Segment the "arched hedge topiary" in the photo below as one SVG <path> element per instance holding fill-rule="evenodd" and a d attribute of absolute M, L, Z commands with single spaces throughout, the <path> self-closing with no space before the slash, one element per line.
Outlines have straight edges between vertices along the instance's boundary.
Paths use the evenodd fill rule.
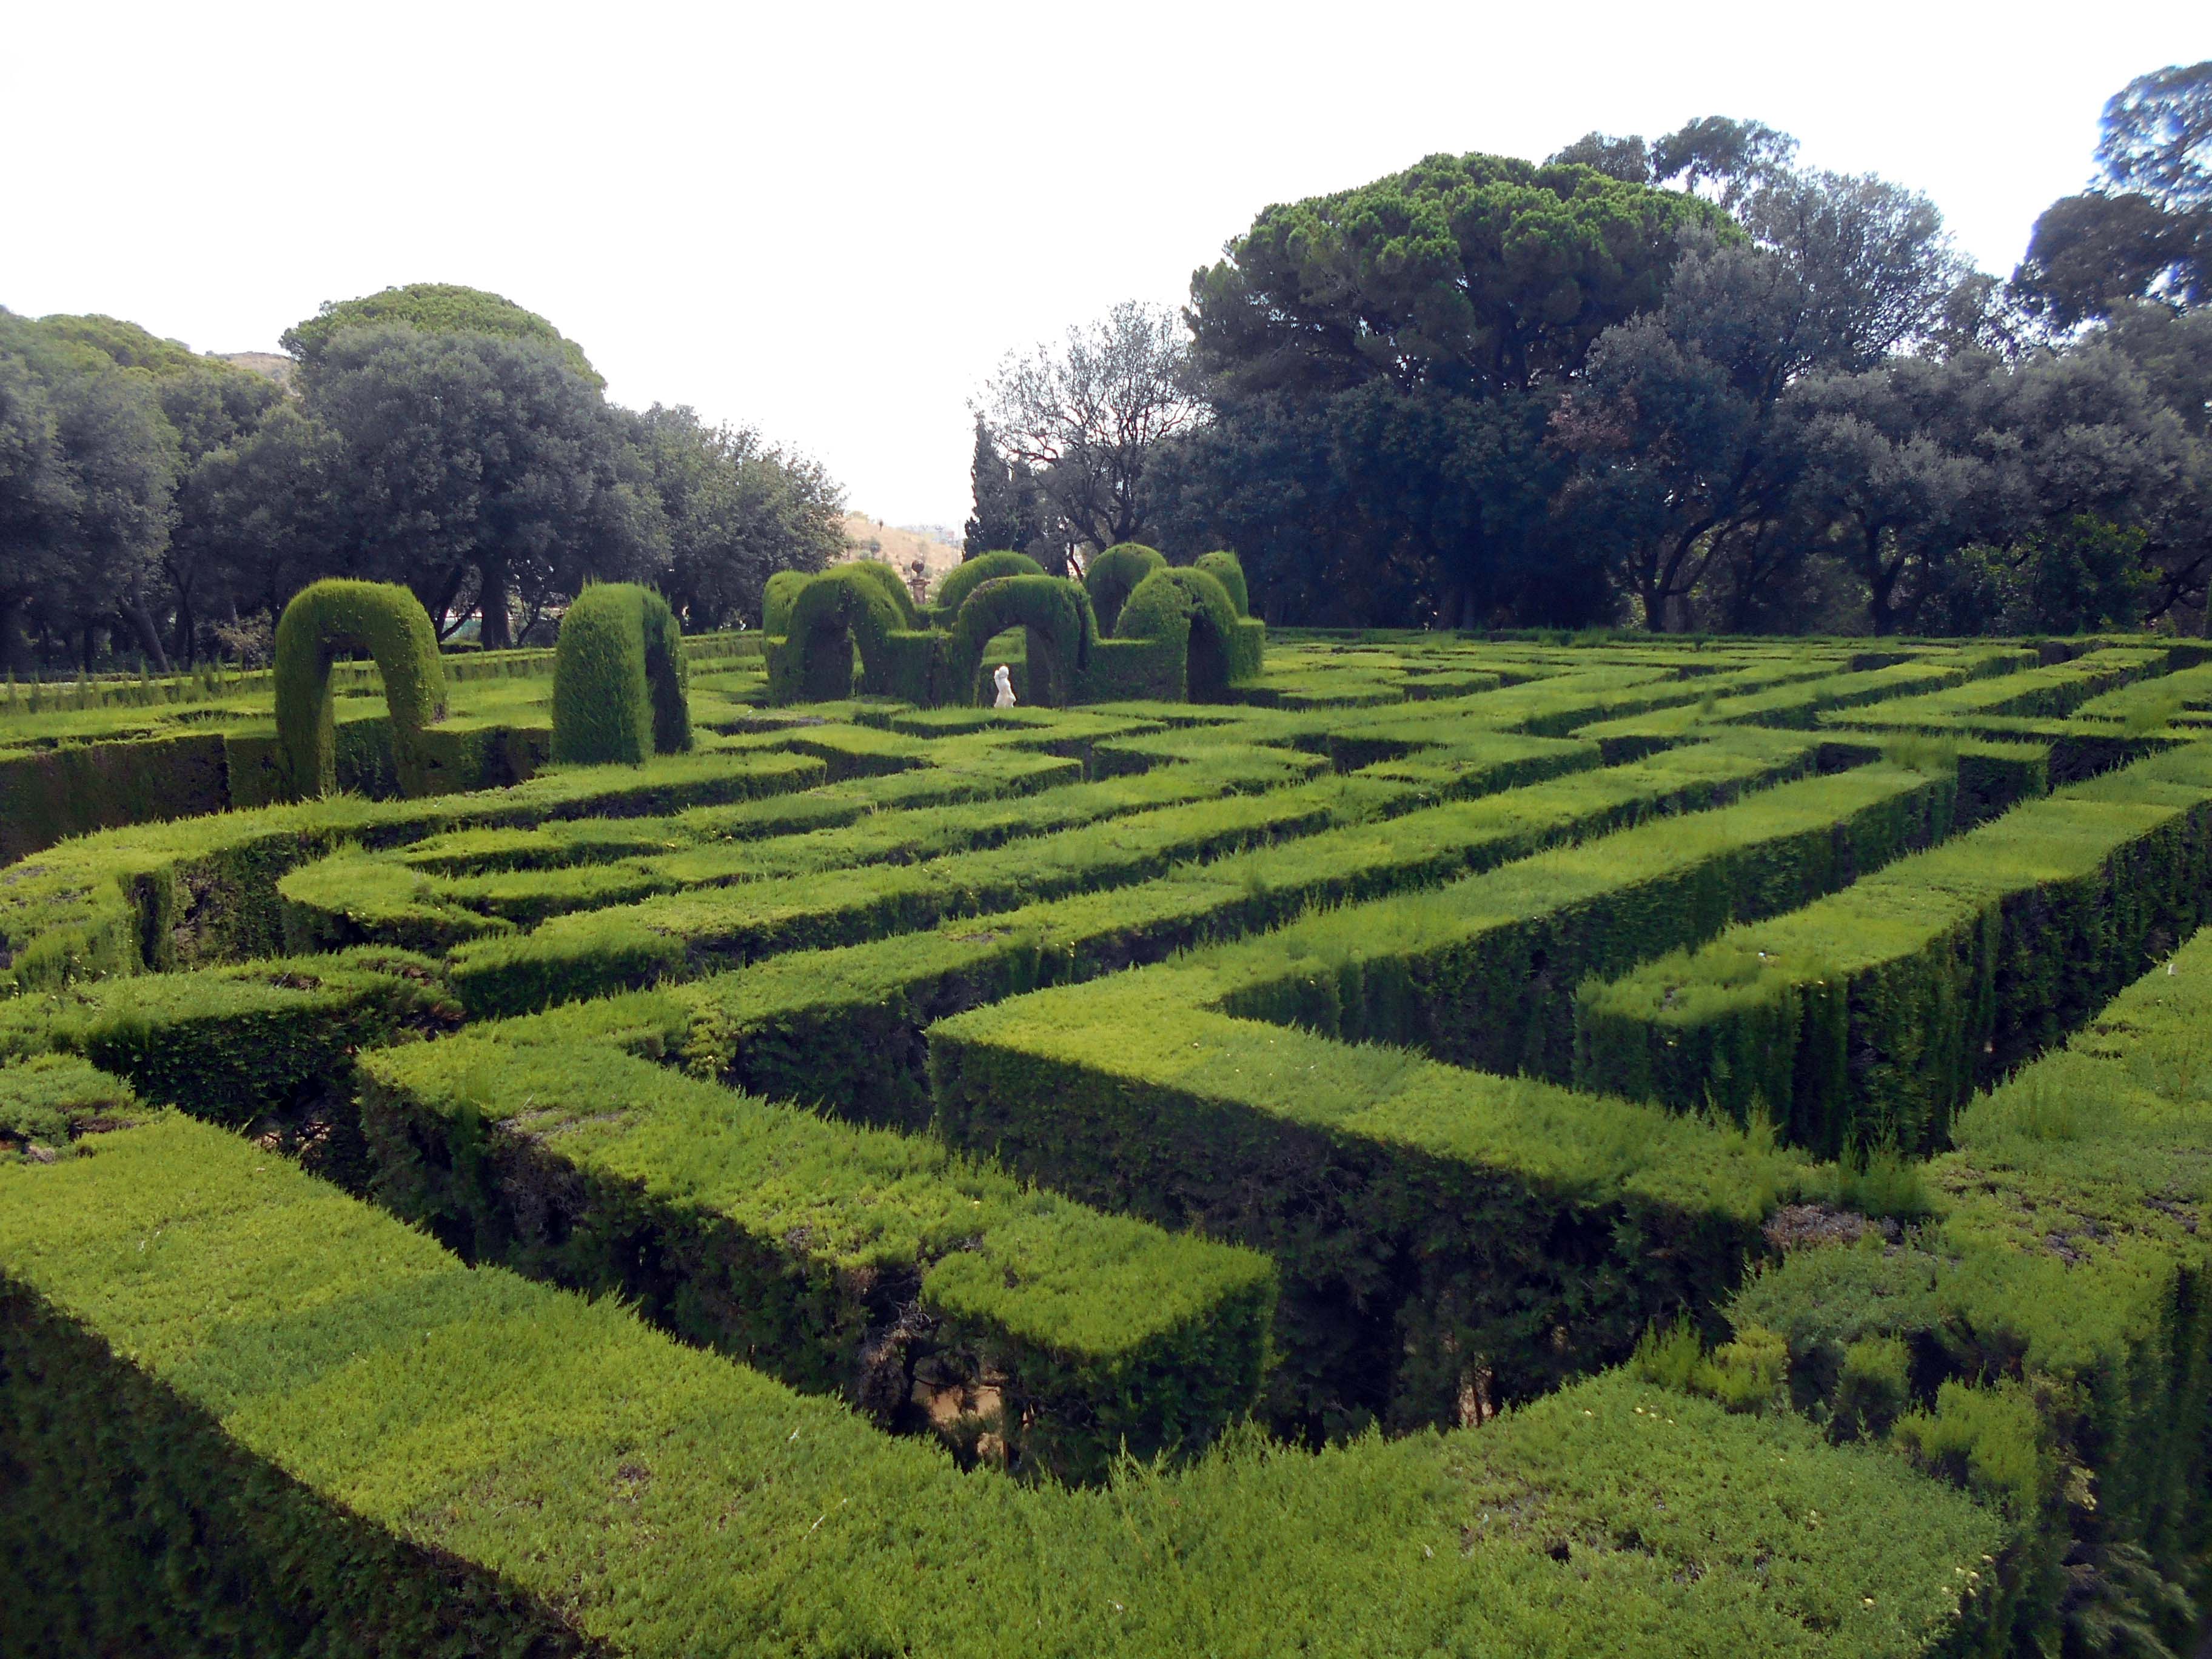
<path fill-rule="evenodd" d="M 404 586 L 332 578 L 313 583 L 296 594 L 284 610 L 275 633 L 273 675 L 279 752 L 288 793 L 303 799 L 336 791 L 336 744 L 330 668 L 337 653 L 366 651 L 381 672 L 389 712 L 395 773 L 400 793 L 410 797 L 434 793 L 436 786 L 422 732 L 446 714 L 446 678 L 434 626 L 422 606 Z"/>
<path fill-rule="evenodd" d="M 986 581 L 1010 576 L 1045 574 L 1042 567 L 1034 559 L 1018 551 L 1002 550 L 985 552 L 965 561 L 945 576 L 934 599 L 934 607 L 940 611 L 957 612 L 976 586 Z"/>
<path fill-rule="evenodd" d="M 1137 543 L 1121 543 L 1105 550 L 1092 559 L 1083 578 L 1099 628 L 1107 634 L 1114 634 L 1121 609 L 1134 589 L 1153 572 L 1166 568 L 1167 561 L 1157 550 Z"/>
<path fill-rule="evenodd" d="M 1072 702 L 1081 684 L 1095 629 L 1082 589 L 1072 581 L 1040 574 L 1004 576 L 982 582 L 968 594 L 951 629 L 945 653 L 945 699 L 966 703 L 977 698 L 975 684 L 989 641 L 1004 629 L 1019 626 L 1027 632 L 1029 697 L 1036 706 L 1060 707 Z"/>
<path fill-rule="evenodd" d="M 869 570 L 868 561 L 839 565 L 810 578 L 790 609 L 784 648 L 771 668 L 771 694 L 778 702 L 842 700 L 853 695 L 852 650 L 856 642 L 862 658 L 864 690 L 875 683 L 888 684 L 891 675 L 892 635 L 905 629 L 907 621 Z"/>
<path fill-rule="evenodd" d="M 1194 563 L 1193 568 L 1212 575 L 1221 583 L 1238 617 L 1249 617 L 1249 586 L 1239 560 L 1233 552 L 1223 550 L 1202 554 Z"/>
<path fill-rule="evenodd" d="M 556 647 L 552 692 L 552 759 L 574 763 L 640 763 L 654 753 L 681 753 L 692 746 L 686 691 L 687 672 L 679 624 L 661 594 L 640 585 L 611 583 L 586 586 L 562 617 Z"/>
<path fill-rule="evenodd" d="M 1130 594 L 1117 617 L 1116 638 L 1152 640 L 1186 655 L 1185 696 L 1189 702 L 1225 701 L 1228 690 L 1232 640 L 1238 619 L 1223 584 L 1210 573 L 1189 568 L 1164 568 L 1146 577 Z"/>
<path fill-rule="evenodd" d="M 890 563 L 872 558 L 857 558 L 833 568 L 854 570 L 864 579 L 875 583 L 888 599 L 899 619 L 898 628 L 915 630 L 924 623 L 905 580 Z"/>
<path fill-rule="evenodd" d="M 813 573 L 793 569 L 783 569 L 772 573 L 765 585 L 763 598 L 763 633 L 769 638 L 781 638 L 787 633 L 790 611 Z"/>

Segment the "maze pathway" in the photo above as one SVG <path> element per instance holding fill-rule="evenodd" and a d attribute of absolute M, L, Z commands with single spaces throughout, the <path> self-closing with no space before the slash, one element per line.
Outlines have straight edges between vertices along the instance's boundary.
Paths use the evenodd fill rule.
<path fill-rule="evenodd" d="M 1440 641 L 1294 641 L 1243 704 L 994 713 L 857 703 L 756 716 L 725 699 L 712 750 L 466 796 L 262 809 L 67 840 L 0 876 L 0 1650 L 224 1651 L 1938 1653 L 2045 1639 L 2098 1617 L 2158 1626 L 2205 1537 L 2212 1424 L 2204 1055 L 2212 787 L 2197 653 L 2138 641 L 2069 647 Z M 1893 1076 L 1941 1103 L 1913 1117 Z"/>

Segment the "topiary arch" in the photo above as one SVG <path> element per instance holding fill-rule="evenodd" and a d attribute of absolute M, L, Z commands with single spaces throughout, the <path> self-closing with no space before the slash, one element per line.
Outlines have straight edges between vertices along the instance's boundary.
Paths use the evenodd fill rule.
<path fill-rule="evenodd" d="M 284 787 L 295 798 L 322 796 L 336 791 L 334 711 L 330 684 L 331 664 L 339 653 L 368 652 L 381 672 L 390 718 L 395 773 L 402 795 L 435 793 L 433 762 L 423 740 L 423 731 L 446 714 L 446 675 L 429 616 L 404 586 L 334 579 L 313 583 L 292 598 L 278 623 L 273 647 L 276 714 Z"/>
<path fill-rule="evenodd" d="M 1142 579 L 1121 608 L 1115 631 L 1116 638 L 1152 640 L 1183 657 L 1183 697 L 1191 702 L 1227 702 L 1237 615 L 1223 584 L 1212 574 L 1191 568 L 1163 568 Z"/>
<path fill-rule="evenodd" d="M 1035 559 L 1018 551 L 1000 550 L 982 553 L 967 560 L 949 573 L 939 586 L 933 605 L 939 614 L 956 614 L 975 587 L 987 581 L 1015 575 L 1043 575 L 1043 568 Z"/>
<path fill-rule="evenodd" d="M 863 665 L 863 689 L 887 686 L 894 676 L 892 635 L 905 629 L 906 622 L 866 561 L 836 567 L 809 580 L 791 606 L 783 649 L 771 665 L 772 688 L 779 701 L 833 702 L 854 696 L 853 650 L 857 642 Z"/>
<path fill-rule="evenodd" d="M 681 752 L 693 746 L 688 710 L 685 662 L 679 625 L 661 594 L 634 583 L 586 586 L 562 617 L 556 649 L 552 690 L 552 759 L 572 763 L 641 763 L 653 754 Z"/>
<path fill-rule="evenodd" d="M 1155 571 L 1167 567 L 1165 557 L 1157 550 L 1138 543 L 1120 543 L 1103 550 L 1092 560 L 1084 575 L 1084 584 L 1101 631 L 1113 634 L 1124 604 L 1139 584 Z"/>
<path fill-rule="evenodd" d="M 945 696 L 948 701 L 983 702 L 979 684 L 983 656 L 991 639 L 1004 629 L 1019 626 L 1026 631 L 1029 702 L 1038 706 L 1061 707 L 1074 700 L 1081 684 L 1095 628 L 1080 591 L 1073 582 L 1043 574 L 1018 574 L 989 580 L 973 588 L 963 604 L 945 647 Z"/>
<path fill-rule="evenodd" d="M 781 638 L 787 634 L 790 612 L 799 595 L 814 573 L 788 568 L 771 573 L 763 589 L 763 634 L 769 638 Z"/>

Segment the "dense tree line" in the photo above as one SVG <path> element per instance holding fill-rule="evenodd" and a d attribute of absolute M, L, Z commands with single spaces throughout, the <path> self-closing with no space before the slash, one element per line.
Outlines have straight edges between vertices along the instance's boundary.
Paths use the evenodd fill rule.
<path fill-rule="evenodd" d="M 545 636 L 548 622 L 588 580 L 644 580 L 656 584 L 693 630 L 757 623 L 766 578 L 780 568 L 817 568 L 843 548 L 842 491 L 817 463 L 775 447 L 751 428 L 707 425 L 688 407 L 629 410 L 608 403 L 587 359 L 546 321 L 496 296 L 450 285 L 420 285 L 325 307 L 283 336 L 292 369 L 285 383 L 105 318 L 22 319 L 0 310 L 0 650 L 9 668 L 98 665 L 126 651 L 160 670 L 212 654 L 257 657 L 289 596 L 324 574 L 367 575 L 407 583 L 448 638 L 472 623 L 486 647 Z"/>
<path fill-rule="evenodd" d="M 1541 164 L 1486 155 L 1437 156 L 1364 187 L 1270 208 L 1194 280 L 1179 335 L 1128 307 L 1059 350 L 1007 360 L 979 405 L 972 551 L 1032 537 L 1071 552 L 1135 538 L 1187 556 L 1216 544 L 1236 548 L 1271 621 L 1368 625 L 1638 624 L 1656 629 L 2014 632 L 2154 624 L 2201 629 L 2212 561 L 2212 64 L 2143 76 L 2107 106 L 2097 183 L 2043 215 L 2021 269 L 2001 283 L 1960 258 L 1927 198 L 1884 180 L 1800 167 L 1792 139 L 1758 123 L 1707 117 L 1654 142 L 1592 133 Z M 1122 486 L 1111 518 L 1085 509 L 1103 457 Z M 1100 373 L 1109 338 L 1143 370 Z M 1053 430 L 1096 435 L 1053 450 L 1036 440 Z"/>

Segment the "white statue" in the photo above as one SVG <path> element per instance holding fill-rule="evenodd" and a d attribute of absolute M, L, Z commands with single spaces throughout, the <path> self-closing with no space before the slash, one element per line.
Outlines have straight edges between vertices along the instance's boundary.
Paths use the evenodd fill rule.
<path fill-rule="evenodd" d="M 994 707 L 1000 709 L 1010 708 L 1017 704 L 1008 665 L 1001 664 L 994 670 L 993 681 L 997 692 Z"/>

